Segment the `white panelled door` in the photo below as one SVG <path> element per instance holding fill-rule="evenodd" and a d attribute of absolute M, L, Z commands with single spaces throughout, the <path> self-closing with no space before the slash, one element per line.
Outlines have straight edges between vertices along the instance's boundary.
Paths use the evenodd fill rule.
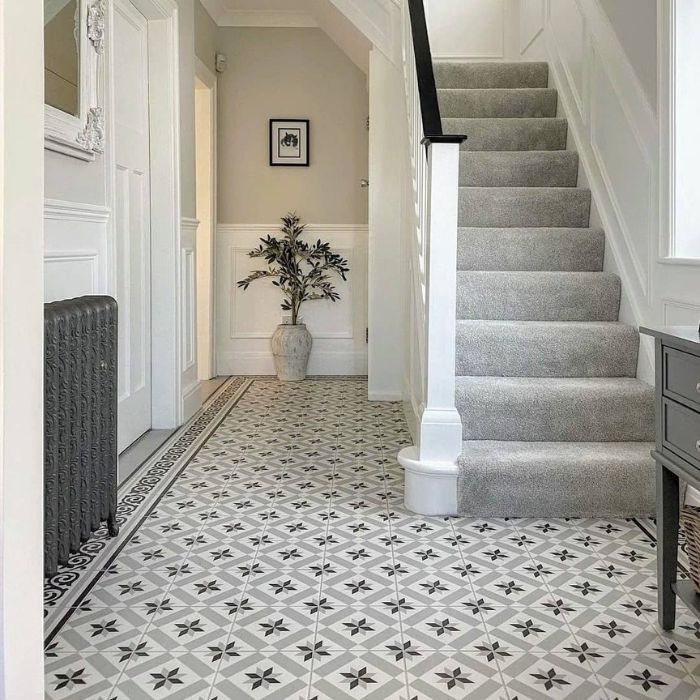
<path fill-rule="evenodd" d="M 149 108 L 148 103 L 148 22 L 128 0 L 115 0 L 114 7 L 114 84 L 116 195 L 117 300 L 119 305 L 119 375 L 118 447 L 121 452 L 151 427 L 151 253 Z"/>

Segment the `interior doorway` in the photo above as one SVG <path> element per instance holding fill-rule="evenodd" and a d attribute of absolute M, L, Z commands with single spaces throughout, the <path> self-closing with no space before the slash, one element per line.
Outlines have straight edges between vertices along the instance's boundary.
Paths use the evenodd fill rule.
<path fill-rule="evenodd" d="M 217 106 L 216 87 L 216 76 L 204 63 L 198 60 L 195 71 L 195 129 L 196 151 L 196 210 L 199 223 L 196 240 L 196 300 L 197 322 L 197 363 L 199 380 L 208 380 L 216 375 L 214 351 L 214 244 L 216 224 L 216 113 Z"/>
<path fill-rule="evenodd" d="M 116 0 L 114 7 L 113 36 L 115 63 L 119 68 L 114 74 L 114 105 L 115 213 L 117 298 L 119 305 L 119 399 L 118 448 L 121 452 L 152 427 L 151 345 L 151 213 L 148 30 L 148 21 L 129 0 Z"/>

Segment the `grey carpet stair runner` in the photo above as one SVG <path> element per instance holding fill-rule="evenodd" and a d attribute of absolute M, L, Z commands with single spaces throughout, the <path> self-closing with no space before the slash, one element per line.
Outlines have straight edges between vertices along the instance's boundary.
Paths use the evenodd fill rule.
<path fill-rule="evenodd" d="M 605 232 L 589 226 L 591 192 L 577 187 L 578 155 L 567 149 L 567 121 L 557 117 L 557 93 L 548 87 L 548 66 L 543 63 L 437 63 L 436 77 L 445 131 L 469 135 L 460 155 L 459 236 L 458 240 L 456 404 L 462 418 L 464 447 L 459 464 L 459 510 L 464 514 L 478 516 L 546 517 L 636 515 L 654 510 L 654 465 L 649 455 L 653 439 L 653 388 L 635 378 L 640 337 L 634 328 L 618 322 L 621 289 L 619 277 L 603 271 Z"/>

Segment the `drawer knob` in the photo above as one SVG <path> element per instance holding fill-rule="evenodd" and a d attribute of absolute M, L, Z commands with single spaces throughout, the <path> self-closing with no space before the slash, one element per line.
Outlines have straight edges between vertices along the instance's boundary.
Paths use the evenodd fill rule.
<path fill-rule="evenodd" d="M 696 443 L 696 449 L 699 453 L 700 451 L 700 441 L 699 439 Z"/>
<path fill-rule="evenodd" d="M 698 382 L 696 386 L 696 390 L 699 394 L 700 392 L 700 382 Z"/>

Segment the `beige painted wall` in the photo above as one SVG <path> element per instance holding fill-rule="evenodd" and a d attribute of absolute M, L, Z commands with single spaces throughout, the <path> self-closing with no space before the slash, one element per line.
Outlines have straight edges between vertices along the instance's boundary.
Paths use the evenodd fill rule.
<path fill-rule="evenodd" d="M 601 5 L 605 11 L 630 62 L 642 85 L 652 107 L 656 110 L 657 102 L 657 31 L 656 0 L 600 0 Z"/>
<path fill-rule="evenodd" d="M 218 35 L 218 49 L 228 56 L 228 70 L 219 78 L 218 141 L 219 184 L 218 217 L 220 223 L 273 223 L 288 211 L 295 210 L 307 223 L 362 224 L 367 222 L 367 191 L 360 188 L 360 179 L 368 176 L 368 97 L 366 77 L 321 30 L 302 28 L 221 28 Z M 269 167 L 268 119 L 275 118 L 310 118 L 310 168 Z"/>
<path fill-rule="evenodd" d="M 211 71 L 215 71 L 215 57 L 217 50 L 217 26 L 199 0 L 195 0 L 194 9 L 195 54 Z"/>

